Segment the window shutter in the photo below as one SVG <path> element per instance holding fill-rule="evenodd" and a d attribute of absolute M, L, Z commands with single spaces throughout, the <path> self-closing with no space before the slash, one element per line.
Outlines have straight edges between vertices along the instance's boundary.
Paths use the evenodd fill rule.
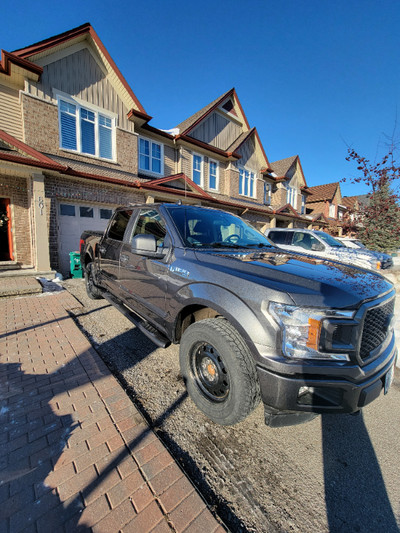
<path fill-rule="evenodd" d="M 95 147 L 95 133 L 94 114 L 85 110 L 86 109 L 81 109 L 81 140 L 82 152 L 85 153 L 94 155 L 96 154 Z"/>
<path fill-rule="evenodd" d="M 77 150 L 76 124 L 76 118 L 72 115 L 65 112 L 61 111 L 60 117 L 61 127 L 61 147 L 66 149 Z"/>
<path fill-rule="evenodd" d="M 100 153 L 100 157 L 106 158 L 108 159 L 112 159 L 112 130 L 101 125 L 99 127 L 99 137 Z"/>

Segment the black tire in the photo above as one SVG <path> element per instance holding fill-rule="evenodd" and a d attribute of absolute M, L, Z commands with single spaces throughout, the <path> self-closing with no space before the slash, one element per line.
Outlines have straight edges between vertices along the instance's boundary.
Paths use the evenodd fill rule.
<path fill-rule="evenodd" d="M 226 319 L 218 318 L 201 320 L 188 327 L 182 335 L 180 347 L 180 367 L 189 395 L 198 408 L 213 421 L 222 425 L 233 425 L 244 419 L 253 411 L 260 401 L 260 389 L 255 365 L 251 354 L 244 340 L 233 326 Z"/>
<path fill-rule="evenodd" d="M 85 271 L 85 282 L 87 295 L 92 299 L 95 300 L 103 298 L 101 290 L 95 285 L 95 283 L 93 273 L 93 263 L 90 263 L 86 266 Z"/>

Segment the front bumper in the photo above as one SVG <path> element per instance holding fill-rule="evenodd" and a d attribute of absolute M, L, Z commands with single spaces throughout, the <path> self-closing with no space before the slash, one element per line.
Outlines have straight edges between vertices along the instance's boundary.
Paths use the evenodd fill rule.
<path fill-rule="evenodd" d="M 310 372 L 311 368 L 304 368 L 302 372 L 287 374 L 260 367 L 257 368 L 260 383 L 262 399 L 267 413 L 277 414 L 312 413 L 352 413 L 356 412 L 376 399 L 381 393 L 385 386 L 386 376 L 396 362 L 397 350 L 393 342 L 379 359 L 363 368 L 363 372 L 355 379 L 351 379 L 350 375 L 343 372 L 343 368 L 339 368 L 336 376 L 331 366 L 327 375 L 322 374 L 322 367 L 318 368 L 319 372 Z"/>

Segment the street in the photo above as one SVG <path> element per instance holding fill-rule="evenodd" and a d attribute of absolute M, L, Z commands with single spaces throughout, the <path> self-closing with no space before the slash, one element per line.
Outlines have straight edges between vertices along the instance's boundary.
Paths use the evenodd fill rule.
<path fill-rule="evenodd" d="M 300 426 L 272 429 L 264 425 L 262 404 L 257 408 L 248 419 L 234 427 L 217 426 L 198 411 L 187 395 L 179 373 L 178 346 L 158 349 L 115 309 L 104 300 L 91 301 L 86 294 L 83 280 L 67 280 L 64 285 L 84 306 L 75 312 L 75 319 L 103 359 L 113 370 L 130 396 L 201 492 L 211 507 L 232 531 L 281 532 L 399 532 L 400 515 L 400 369 L 396 368 L 394 381 L 388 395 L 380 397 L 359 415 L 325 415 Z"/>

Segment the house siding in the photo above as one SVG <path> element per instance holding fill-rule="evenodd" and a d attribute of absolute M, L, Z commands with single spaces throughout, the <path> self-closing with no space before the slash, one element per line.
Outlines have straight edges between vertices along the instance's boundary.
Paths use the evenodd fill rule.
<path fill-rule="evenodd" d="M 250 170 L 257 172 L 257 174 L 263 163 L 260 161 L 257 153 L 255 140 L 254 136 L 252 136 L 244 142 L 236 151 L 241 157 L 236 165 L 240 166 L 245 167 Z"/>
<path fill-rule="evenodd" d="M 232 121 L 221 115 L 220 113 L 214 112 L 190 133 L 189 136 L 218 148 L 225 150 L 239 137 L 242 131 L 241 127 Z"/>
<path fill-rule="evenodd" d="M 77 97 L 84 101 L 114 113 L 118 116 L 118 126 L 123 129 L 134 132 L 134 124 L 126 118 L 129 110 L 113 87 L 106 72 L 99 65 L 88 48 L 85 48 L 44 66 L 40 82 L 27 82 L 26 91 L 31 95 L 49 102 L 55 102 L 53 89 L 61 91 L 69 95 Z"/>
<path fill-rule="evenodd" d="M 167 145 L 164 145 L 164 176 L 167 176 L 172 175 L 177 173 L 176 164 L 176 151 L 174 148 Z"/>
<path fill-rule="evenodd" d="M 2 84 L 0 86 L 0 128 L 9 134 L 22 141 L 23 137 L 22 119 L 20 102 L 19 101 L 19 91 L 15 89 Z"/>

